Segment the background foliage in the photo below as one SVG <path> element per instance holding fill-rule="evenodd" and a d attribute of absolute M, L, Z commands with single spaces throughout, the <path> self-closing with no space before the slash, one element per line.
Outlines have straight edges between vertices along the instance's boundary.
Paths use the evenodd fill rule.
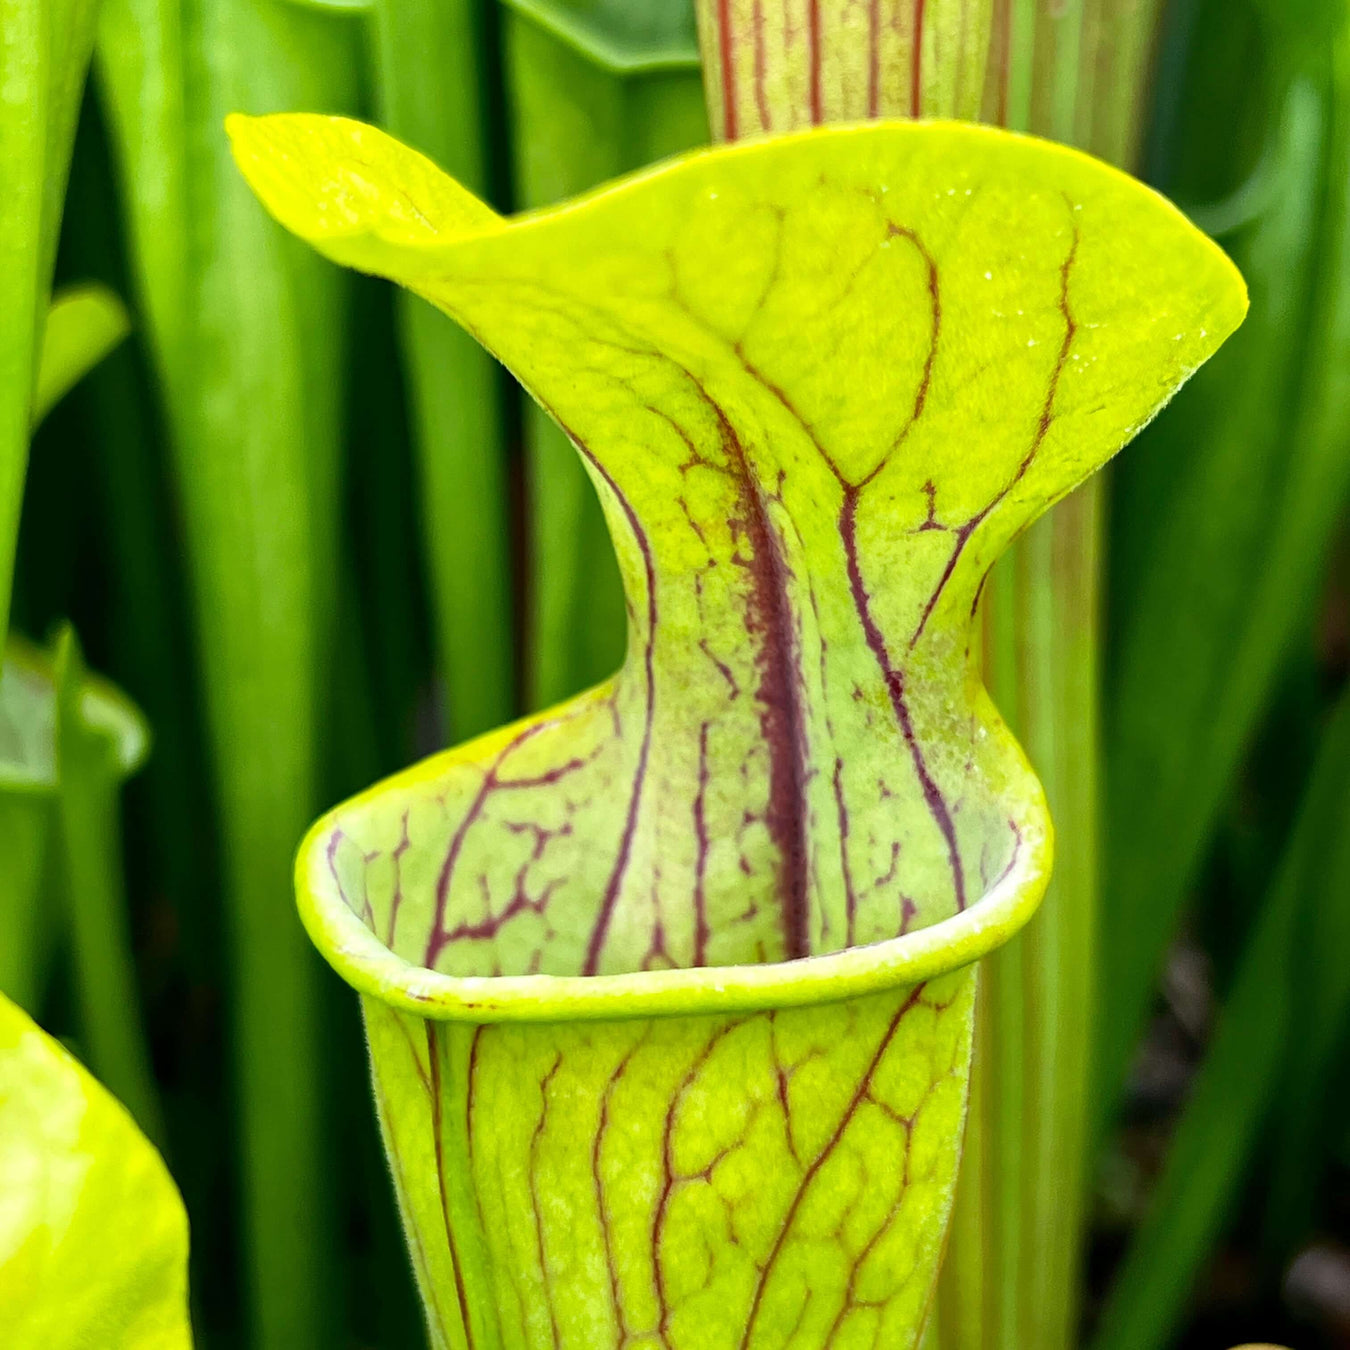
<path fill-rule="evenodd" d="M 273 0 L 104 0 L 92 78 L 80 111 L 55 271 L 58 282 L 100 280 L 126 300 L 134 334 L 53 410 L 34 437 L 22 510 L 11 626 L 51 647 L 67 708 L 82 657 L 131 694 L 150 722 L 154 750 L 124 791 L 120 832 L 108 806 L 117 776 L 72 730 L 66 746 L 85 794 L 65 789 L 41 887 L 52 922 L 40 979 L 15 994 L 111 1081 L 164 1150 L 192 1217 L 194 1318 L 200 1345 L 412 1346 L 422 1333 L 370 1111 L 356 1007 L 304 944 L 290 904 L 290 851 L 316 810 L 426 752 L 607 675 L 622 643 L 621 599 L 593 497 L 560 438 L 450 325 L 379 283 L 339 274 L 267 225 L 229 164 L 220 122 L 228 110 L 352 111 L 376 119 L 504 207 L 542 204 L 707 137 L 691 7 L 638 0 L 375 0 L 370 8 Z M 1084 1343 L 1117 1350 L 1268 1339 L 1309 1347 L 1350 1345 L 1350 707 L 1343 691 L 1350 653 L 1350 14 L 1342 0 L 1171 0 L 1159 18 L 1143 169 L 1231 251 L 1253 289 L 1248 324 L 1116 468 L 1109 490 L 1102 670 L 1103 819 L 1098 987 L 1091 1019 L 1095 1126 Z M 1111 34 L 1131 6 L 1013 0 L 1007 12 L 1067 14 Z"/>

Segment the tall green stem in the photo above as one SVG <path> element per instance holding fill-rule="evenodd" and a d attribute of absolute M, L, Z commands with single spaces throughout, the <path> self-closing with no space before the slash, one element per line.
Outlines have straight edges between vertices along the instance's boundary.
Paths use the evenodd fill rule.
<path fill-rule="evenodd" d="M 976 1059 L 981 1117 L 967 1150 L 987 1155 L 973 1166 L 1000 1179 L 980 1228 L 970 1232 L 958 1219 L 948 1269 L 949 1288 L 960 1289 L 962 1265 L 978 1262 L 986 1268 L 986 1300 L 972 1306 L 944 1298 L 943 1345 L 984 1350 L 1059 1350 L 1076 1344 L 1089 1129 L 1099 896 L 1100 628 L 1104 486 L 1096 479 L 1032 528 L 1014 550 L 990 590 L 987 661 L 991 693 L 1022 742 L 1046 789 L 1057 831 L 1057 869 L 1041 912 L 1020 938 L 985 964 L 989 1002 Z M 990 84 L 986 115 L 1002 113 L 1008 125 L 1078 145 L 1129 167 L 1142 140 L 1148 65 L 1160 3 L 1079 0 L 1068 4 L 1013 4 L 994 40 L 1002 58 Z"/>
<path fill-rule="evenodd" d="M 1046 912 L 1008 951 L 985 963 L 986 1001 L 979 1026 L 978 1107 L 973 1106 L 966 1165 L 977 1178 L 986 1172 L 984 1212 L 976 1221 L 966 1209 L 954 1229 L 944 1302 L 944 1346 L 1056 1347 L 1074 1345 L 1078 1294 L 1096 917 L 1098 642 L 1102 492 L 1088 487 L 1073 496 L 1027 534 L 994 578 L 988 599 L 987 666 L 990 689 L 1042 776 L 1056 822 L 1057 860 Z M 966 1266 L 984 1267 L 985 1301 L 967 1304 L 959 1290 L 974 1277 Z"/>
<path fill-rule="evenodd" d="M 125 770 L 139 766 L 147 740 L 146 728 L 130 706 L 105 700 L 104 707 L 118 715 L 117 726 L 90 724 L 83 659 L 73 630 L 67 626 L 57 638 L 53 660 L 58 774 L 57 819 L 69 921 L 69 932 L 80 999 L 81 1027 L 92 1069 L 133 1115 L 148 1136 L 162 1146 L 164 1138 L 163 1122 L 139 1009 L 123 879 L 118 798 Z M 129 763 L 122 762 L 122 739 L 133 741 Z"/>
<path fill-rule="evenodd" d="M 314 804 L 320 692 L 330 660 L 335 560 L 343 290 L 337 275 L 286 239 L 262 216 L 229 160 L 221 125 L 237 109 L 348 108 L 354 95 L 354 34 L 348 20 L 266 0 L 109 0 L 100 39 L 101 74 L 122 175 L 140 298 L 166 393 L 194 587 L 221 816 L 233 960 L 235 1058 L 241 1117 L 244 1218 L 255 1344 L 267 1350 L 306 1350 L 326 1344 L 325 1174 L 318 973 L 289 901 L 289 860 Z"/>
<path fill-rule="evenodd" d="M 0 413 L 0 642 L 7 633 L 14 561 L 27 458 L 32 399 L 76 120 L 95 30 L 98 0 L 0 0 L 0 165 L 4 165 L 4 192 L 0 207 Z"/>

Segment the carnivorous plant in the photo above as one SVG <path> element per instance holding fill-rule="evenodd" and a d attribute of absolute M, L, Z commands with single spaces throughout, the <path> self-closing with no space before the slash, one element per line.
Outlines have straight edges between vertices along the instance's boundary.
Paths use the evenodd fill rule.
<path fill-rule="evenodd" d="M 384 133 L 342 118 L 232 118 L 236 161 L 273 215 L 335 261 L 395 279 L 445 310 L 514 372 L 579 453 L 604 505 L 628 596 L 629 654 L 616 677 L 556 708 L 434 758 L 341 807 L 314 826 L 297 863 L 302 916 L 327 959 L 363 994 L 379 1112 L 433 1336 L 438 1345 L 822 1346 L 857 1337 L 913 1346 L 927 1317 L 954 1184 L 969 1067 L 975 963 L 1026 921 L 1048 881 L 1052 835 L 1041 789 L 983 690 L 973 621 L 985 575 L 1012 538 L 1128 441 L 1241 321 L 1246 297 L 1234 267 L 1172 208 L 1131 179 L 1075 152 L 975 126 L 885 124 L 820 131 L 690 155 L 559 208 L 507 220 Z"/>

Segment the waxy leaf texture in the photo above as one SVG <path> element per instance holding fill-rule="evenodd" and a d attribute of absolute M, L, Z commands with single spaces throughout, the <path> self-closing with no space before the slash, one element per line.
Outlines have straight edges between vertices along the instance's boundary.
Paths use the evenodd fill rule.
<path fill-rule="evenodd" d="M 298 862 L 302 912 L 320 948 L 366 998 L 380 1110 L 433 1325 L 446 1345 L 907 1346 L 921 1333 L 950 1203 L 968 1077 L 974 961 L 1025 922 L 1048 880 L 1051 828 L 1037 781 L 983 692 L 972 632 L 984 577 L 1012 538 L 1125 444 L 1241 321 L 1246 294 L 1232 264 L 1160 197 L 1082 154 L 982 127 L 900 123 L 825 130 L 694 154 L 552 210 L 507 221 L 380 131 L 339 118 L 231 119 L 237 162 L 272 214 L 334 260 L 397 280 L 443 309 L 504 362 L 571 438 L 601 496 L 629 598 L 629 656 L 615 678 L 553 710 L 434 758 L 337 810 L 315 827 Z"/>
<path fill-rule="evenodd" d="M 0 1342 L 9 1350 L 80 1350 L 114 1346 L 127 1350 L 188 1350 L 191 1340 L 187 1311 L 187 1215 L 162 1159 L 137 1128 L 124 1108 L 65 1051 L 13 1004 L 0 995 L 0 1224 Z"/>

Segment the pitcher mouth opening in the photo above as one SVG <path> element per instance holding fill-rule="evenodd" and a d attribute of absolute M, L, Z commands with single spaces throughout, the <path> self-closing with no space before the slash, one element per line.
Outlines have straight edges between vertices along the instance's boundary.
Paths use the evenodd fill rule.
<path fill-rule="evenodd" d="M 333 861 L 336 841 L 345 840 L 354 818 L 382 794 L 413 782 L 425 786 L 456 753 L 452 750 L 414 767 L 329 812 L 313 826 L 299 849 L 295 871 L 299 913 L 310 937 L 331 967 L 359 993 L 422 1019 L 479 1023 L 530 1023 L 717 1014 L 828 1003 L 913 984 L 965 967 L 1006 943 L 1032 916 L 1048 886 L 1053 852 L 1053 831 L 1040 785 L 1029 770 L 1013 777 L 1020 792 L 1003 800 L 1018 844 L 1002 874 L 971 904 L 951 916 L 894 937 L 790 959 L 585 974 L 514 973 L 448 974 L 398 953 L 378 934 L 372 913 L 363 913 L 342 890 Z"/>

